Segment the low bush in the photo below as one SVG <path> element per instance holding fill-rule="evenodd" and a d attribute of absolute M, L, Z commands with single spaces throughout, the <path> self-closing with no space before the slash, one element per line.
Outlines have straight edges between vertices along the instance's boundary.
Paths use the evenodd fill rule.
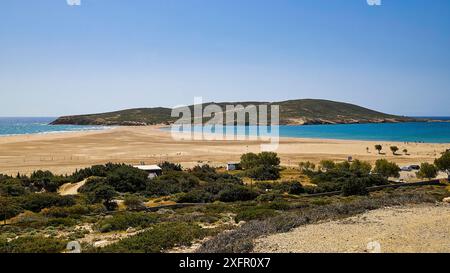
<path fill-rule="evenodd" d="M 201 180 L 207 182 L 211 183 L 232 184 L 236 184 L 243 185 L 242 179 L 238 177 L 227 173 L 219 173 L 213 168 L 208 165 L 204 165 L 202 166 L 197 166 L 190 170 L 189 173 L 195 176 Z"/>
<path fill-rule="evenodd" d="M 258 166 L 253 168 L 246 171 L 247 176 L 258 181 L 276 180 L 280 178 L 280 170 L 278 166 L 260 165 Z"/>
<path fill-rule="evenodd" d="M 386 178 L 390 177 L 394 177 L 396 178 L 400 177 L 400 168 L 396 163 L 387 161 L 386 159 L 380 159 L 376 161 L 374 170 L 373 171 L 378 174 Z"/>
<path fill-rule="evenodd" d="M 1 197 L 0 195 L 0 220 L 3 221 L 5 220 L 16 216 L 23 212 L 23 208 L 19 205 L 18 201 L 16 198 L 8 197 Z"/>
<path fill-rule="evenodd" d="M 16 179 L 11 178 L 0 181 L 0 196 L 19 196 L 24 195 L 28 193 L 27 189 L 23 186 L 21 180 L 17 179 Z"/>
<path fill-rule="evenodd" d="M 13 240 L 9 242 L 4 241 L 0 241 L 0 253 L 59 253 L 63 252 L 66 246 L 66 242 L 62 240 L 54 238 L 48 238 L 40 236 L 33 236 L 31 237 L 22 237 Z"/>
<path fill-rule="evenodd" d="M 342 193 L 344 196 L 361 195 L 368 195 L 369 193 L 367 189 L 367 184 L 365 180 L 360 178 L 351 178 L 344 183 L 342 187 Z"/>
<path fill-rule="evenodd" d="M 157 214 L 141 212 L 125 212 L 123 213 L 118 213 L 109 218 L 106 218 L 100 221 L 96 224 L 96 228 L 102 233 L 121 230 L 126 230 L 131 227 L 134 228 L 144 228 L 148 227 L 153 224 L 158 222 L 159 218 Z"/>
<path fill-rule="evenodd" d="M 181 172 L 170 172 L 172 173 L 165 174 L 157 178 L 152 180 L 148 183 L 146 188 L 145 193 L 150 196 L 165 196 L 174 194 L 182 192 L 187 192 L 199 186 L 200 182 L 198 178 L 192 174 Z"/>
<path fill-rule="evenodd" d="M 27 195 L 21 196 L 17 198 L 17 202 L 23 209 L 28 210 L 35 212 L 40 212 L 43 208 L 58 207 L 67 207 L 75 205 L 75 198 L 72 196 L 61 196 L 57 194 L 51 193 L 34 193 Z"/>
<path fill-rule="evenodd" d="M 106 210 L 104 206 L 100 205 L 74 205 L 76 206 L 66 207 L 55 207 L 47 208 L 42 210 L 42 214 L 46 216 L 46 217 L 59 218 L 67 218 L 65 217 L 77 218 L 81 216 L 86 215 L 93 213 L 102 213 L 106 212 Z"/>
<path fill-rule="evenodd" d="M 143 201 L 145 201 L 141 197 L 136 195 L 130 194 L 126 194 L 124 197 L 124 204 L 127 208 L 127 210 L 138 211 L 143 210 L 146 208 Z"/>
<path fill-rule="evenodd" d="M 298 195 L 304 193 L 305 191 L 301 183 L 296 181 L 285 181 L 287 182 L 283 182 L 274 184 L 273 189 L 281 192 L 282 193 L 286 193 L 294 195 Z"/>
<path fill-rule="evenodd" d="M 270 193 L 266 193 L 268 194 L 263 194 L 258 196 L 257 199 L 258 202 L 267 202 L 274 201 L 278 196 L 276 194 Z"/>
<path fill-rule="evenodd" d="M 196 239 L 201 239 L 208 235 L 208 231 L 204 230 L 199 226 L 195 224 L 181 223 L 161 223 L 155 225 L 149 230 L 125 239 L 101 249 L 98 249 L 99 252 L 110 253 L 159 253 L 177 246 L 189 246 Z"/>
<path fill-rule="evenodd" d="M 64 218 L 55 218 L 49 219 L 47 223 L 46 222 L 46 226 L 59 227 L 71 227 L 77 225 L 78 221 L 72 218 L 68 217 Z"/>
<path fill-rule="evenodd" d="M 180 203 L 209 203 L 213 201 L 214 199 L 214 195 L 207 191 L 203 190 L 193 190 L 193 191 L 183 194 L 178 198 L 177 202 Z"/>
<path fill-rule="evenodd" d="M 253 200 L 258 197 L 258 193 L 246 187 L 242 186 L 234 186 L 232 187 L 224 190 L 219 193 L 218 198 L 218 199 L 223 202 L 227 202 L 246 201 Z"/>
<path fill-rule="evenodd" d="M 176 164 L 169 162 L 166 161 L 158 165 L 162 170 L 165 173 L 171 171 L 182 171 L 182 166 L 180 164 Z"/>
<path fill-rule="evenodd" d="M 235 218 L 235 222 L 238 223 L 242 221 L 259 220 L 260 220 L 275 216 L 277 214 L 275 210 L 271 209 L 263 208 L 252 207 L 254 208 L 249 208 L 238 213 Z"/>

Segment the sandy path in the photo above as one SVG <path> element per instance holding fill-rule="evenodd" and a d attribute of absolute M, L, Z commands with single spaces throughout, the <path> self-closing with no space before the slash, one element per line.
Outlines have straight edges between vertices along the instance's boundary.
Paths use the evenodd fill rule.
<path fill-rule="evenodd" d="M 67 183 L 63 185 L 58 189 L 58 193 L 63 196 L 72 195 L 77 195 L 78 193 L 78 189 L 80 189 L 85 184 L 87 180 L 83 180 L 83 181 L 76 183 Z"/>
<path fill-rule="evenodd" d="M 381 252 L 392 253 L 402 252 L 412 253 L 441 252 L 450 253 L 450 205 L 432 206 L 431 204 L 411 207 L 401 208 L 388 208 L 371 211 L 361 215 L 338 221 L 327 222 L 304 226 L 287 233 L 277 234 L 256 240 L 256 252 L 295 253 L 366 252 L 368 243 L 375 241 L 381 244 Z"/>
<path fill-rule="evenodd" d="M 219 166 L 223 165 L 227 162 L 239 160 L 241 154 L 248 152 L 260 152 L 260 141 L 193 141 L 189 140 L 179 141 L 173 140 L 170 133 L 159 130 L 155 127 L 148 127 L 123 127 L 102 131 L 48 134 L 44 135 L 35 135 L 0 137 L 0 173 L 15 175 L 19 172 L 26 174 L 38 169 L 46 169 L 59 174 L 72 173 L 75 169 L 93 165 L 114 162 L 136 164 L 142 161 L 150 164 L 154 164 L 164 160 L 168 160 L 182 164 L 187 167 L 195 166 L 200 162 L 204 162 Z M 428 144 L 358 141 L 307 139 L 282 138 L 278 150 L 283 165 L 297 166 L 298 162 L 307 160 L 318 162 L 323 159 L 344 160 L 350 155 L 356 158 L 373 162 L 380 158 L 387 158 L 403 164 L 408 164 L 434 160 L 434 158 L 447 149 L 449 145 L 441 144 Z M 396 145 L 402 150 L 406 147 L 411 155 L 393 156 L 389 151 L 390 145 Z M 372 147 L 376 144 L 383 144 L 386 155 L 378 155 Z M 370 153 L 366 152 L 366 147 L 370 147 Z"/>

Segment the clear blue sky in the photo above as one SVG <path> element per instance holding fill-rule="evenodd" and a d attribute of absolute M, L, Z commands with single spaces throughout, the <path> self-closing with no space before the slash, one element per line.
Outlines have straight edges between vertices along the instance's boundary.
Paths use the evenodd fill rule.
<path fill-rule="evenodd" d="M 409 115 L 450 115 L 450 0 L 382 0 L 382 6 L 374 7 L 367 5 L 366 0 L 82 0 L 80 6 L 68 6 L 65 0 L 1 0 L 0 8 L 0 116 L 54 116 L 108 111 L 136 107 L 169 106 L 193 103 L 193 96 L 203 96 L 206 101 L 230 101 L 253 100 L 272 101 L 303 98 L 321 98 L 349 102 L 391 113 Z"/>

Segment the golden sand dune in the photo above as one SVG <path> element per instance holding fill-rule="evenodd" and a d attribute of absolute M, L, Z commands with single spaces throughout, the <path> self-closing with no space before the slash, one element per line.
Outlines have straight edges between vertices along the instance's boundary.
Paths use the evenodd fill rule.
<path fill-rule="evenodd" d="M 260 152 L 260 141 L 195 141 L 191 140 L 177 141 L 173 140 L 169 132 L 162 131 L 153 125 L 148 127 L 123 127 L 102 131 L 65 133 L 0 137 L 0 173 L 15 175 L 17 172 L 28 173 L 38 169 L 47 169 L 55 173 L 62 174 L 70 173 L 79 168 L 110 162 L 116 162 L 134 164 L 142 162 L 152 164 L 167 160 L 174 162 L 181 163 L 186 167 L 190 167 L 200 163 L 207 163 L 217 166 L 223 166 L 226 162 L 239 160 L 241 154 L 248 152 Z M 345 160 L 350 156 L 356 159 L 367 160 L 373 162 L 381 157 L 403 164 L 418 163 L 432 160 L 449 147 L 444 144 L 405 143 L 333 140 L 282 138 L 278 151 L 284 165 L 296 166 L 298 162 L 309 160 L 315 162 L 325 159 L 340 160 Z M 409 151 L 408 155 L 392 155 L 389 148 L 392 144 L 399 147 L 401 152 L 405 147 Z M 375 144 L 382 144 L 386 155 L 379 155 L 373 148 Z"/>

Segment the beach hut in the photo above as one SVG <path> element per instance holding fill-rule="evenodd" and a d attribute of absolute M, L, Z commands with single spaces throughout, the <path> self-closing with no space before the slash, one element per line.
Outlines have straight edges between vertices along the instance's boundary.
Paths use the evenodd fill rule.
<path fill-rule="evenodd" d="M 152 179 L 158 176 L 162 175 L 162 170 L 159 166 L 155 165 L 140 165 L 136 166 L 133 166 L 136 168 L 144 171 L 148 173 L 148 178 Z"/>
<path fill-rule="evenodd" d="M 240 163 L 234 162 L 230 162 L 228 163 L 227 164 L 227 171 L 229 171 L 240 170 L 241 168 L 241 167 Z"/>

